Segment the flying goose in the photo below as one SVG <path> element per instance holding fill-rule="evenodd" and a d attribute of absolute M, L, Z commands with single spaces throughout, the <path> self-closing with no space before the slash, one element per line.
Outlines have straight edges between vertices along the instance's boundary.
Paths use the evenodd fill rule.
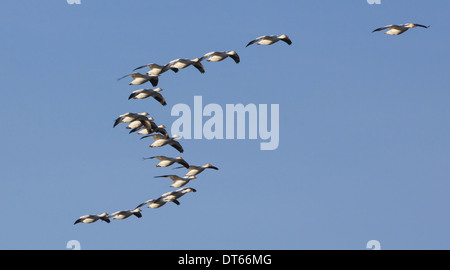
<path fill-rule="evenodd" d="M 128 84 L 131 85 L 139 85 L 149 82 L 155 87 L 157 86 L 158 82 L 159 81 L 158 76 L 152 75 L 151 76 L 142 74 L 135 72 L 136 73 L 129 74 L 122 77 L 117 80 L 120 80 L 126 77 L 130 76 L 134 79 Z"/>
<path fill-rule="evenodd" d="M 131 129 L 133 130 L 129 133 L 132 133 L 138 130 L 139 128 L 140 130 L 143 126 L 142 122 L 139 120 L 134 120 L 128 123 L 131 123 L 125 128 L 127 129 Z M 154 118 L 152 117 L 148 117 L 149 121 L 154 121 Z"/>
<path fill-rule="evenodd" d="M 113 127 L 114 127 L 121 123 L 130 123 L 144 118 L 148 120 L 150 119 L 145 116 L 150 115 L 146 112 L 138 113 L 132 113 L 128 112 L 119 116 L 115 121 Z M 153 118 L 151 117 L 149 118 L 153 120 Z"/>
<path fill-rule="evenodd" d="M 191 65 L 195 67 L 196 69 L 200 71 L 200 73 L 205 73 L 205 70 L 201 62 L 204 59 L 196 58 L 194 59 L 177 59 L 170 61 L 168 65 L 170 65 L 171 68 L 183 69 Z"/>
<path fill-rule="evenodd" d="M 161 147 L 168 144 L 170 145 L 180 152 L 183 153 L 184 151 L 182 147 L 178 141 L 175 141 L 175 139 L 181 137 L 178 135 L 173 135 L 172 137 L 166 136 L 164 136 L 160 134 L 155 134 L 153 135 L 147 135 L 150 137 L 154 139 L 155 141 L 148 147 Z"/>
<path fill-rule="evenodd" d="M 180 177 L 176 175 L 163 175 L 161 176 L 155 176 L 155 178 L 168 178 L 172 180 L 173 182 L 173 184 L 169 186 L 172 187 L 181 187 L 187 184 L 190 180 L 198 178 L 195 176 L 190 176 Z"/>
<path fill-rule="evenodd" d="M 139 124 L 133 125 L 134 128 L 129 132 L 130 134 L 139 130 L 143 129 L 137 133 L 140 134 L 147 134 L 160 133 L 165 136 L 167 137 L 169 136 L 167 131 L 165 130 L 166 126 L 164 125 L 157 125 L 154 121 L 153 123 L 154 118 L 148 118 L 146 119 L 142 118 L 135 120 L 141 123 Z M 143 136 L 141 139 L 148 137 L 149 136 Z"/>
<path fill-rule="evenodd" d="M 150 68 L 150 72 L 149 70 L 146 74 L 150 76 L 158 76 L 163 73 L 170 69 L 171 70 L 176 73 L 178 72 L 178 69 L 173 67 L 172 67 L 168 64 L 164 66 L 159 65 L 154 63 L 150 63 L 150 64 L 145 65 L 135 68 L 133 71 L 147 67 Z"/>
<path fill-rule="evenodd" d="M 237 65 L 240 61 L 240 58 L 238 54 L 234 51 L 215 51 L 207 53 L 200 59 L 202 60 L 207 58 L 207 61 L 218 62 L 223 60 L 227 58 L 228 57 L 232 58 L 235 62 Z"/>
<path fill-rule="evenodd" d="M 200 166 L 196 166 L 190 165 L 188 168 L 188 173 L 186 173 L 185 177 L 189 176 L 193 176 L 197 175 L 202 172 L 207 168 L 218 170 L 219 170 L 218 168 L 210 164 L 205 164 L 207 165 Z M 175 169 L 184 168 L 182 167 L 178 167 Z"/>
<path fill-rule="evenodd" d="M 75 221 L 74 225 L 80 223 L 91 223 L 95 222 L 100 219 L 108 223 L 110 223 L 110 221 L 107 213 L 103 213 L 99 215 L 86 215 L 82 216 L 78 219 Z"/>
<path fill-rule="evenodd" d="M 125 219 L 131 216 L 131 215 L 135 215 L 136 217 L 141 218 L 142 217 L 141 210 L 142 209 L 137 208 L 133 210 L 128 210 L 118 211 L 110 215 L 111 218 L 112 216 L 112 219 Z"/>
<path fill-rule="evenodd" d="M 133 129 L 128 133 L 132 133 L 142 128 L 147 130 L 146 134 L 150 134 L 152 133 L 159 132 L 166 136 L 168 136 L 167 132 L 164 125 L 157 126 L 153 121 L 155 119 L 152 117 L 145 117 L 149 114 L 145 112 L 143 113 L 128 113 L 121 115 L 115 120 L 114 127 L 120 123 L 131 123 L 127 127 L 127 129 Z M 143 134 L 141 133 L 138 132 L 138 134 Z"/>
<path fill-rule="evenodd" d="M 193 188 L 187 187 L 189 188 L 182 188 L 175 191 L 168 192 L 162 195 L 163 198 L 164 196 L 164 200 L 168 202 L 174 202 L 178 204 L 180 203 L 176 200 L 178 199 L 184 195 L 190 192 L 196 192 L 197 190 Z"/>
<path fill-rule="evenodd" d="M 164 98 L 159 92 L 164 90 L 160 88 L 155 88 L 157 89 L 141 89 L 133 91 L 131 95 L 129 96 L 128 100 L 133 99 L 144 99 L 150 97 L 152 97 L 164 106 L 167 105 L 167 104 Z"/>
<path fill-rule="evenodd" d="M 158 167 L 167 167 L 175 163 L 178 163 L 182 165 L 186 168 L 189 168 L 189 164 L 181 157 L 172 158 L 164 156 L 152 156 L 154 157 L 144 158 L 143 158 L 144 160 L 149 159 L 158 159 L 160 162 L 155 166 Z"/>
<path fill-rule="evenodd" d="M 283 41 L 289 45 L 293 44 L 292 43 L 288 36 L 283 34 L 284 35 L 267 35 L 259 37 L 249 42 L 246 46 L 247 47 L 257 42 L 258 42 L 257 45 L 270 45 L 275 43 L 281 40 L 282 41 Z"/>
<path fill-rule="evenodd" d="M 159 125 L 155 127 L 151 130 L 146 129 L 148 128 L 144 128 L 138 132 L 136 133 L 142 135 L 147 135 L 155 133 L 160 133 L 165 136 L 168 136 L 168 133 L 165 128 L 167 127 L 164 125 Z M 131 133 L 137 130 L 137 129 L 133 130 L 129 132 Z M 147 136 L 145 136 L 140 139 L 142 139 Z"/>
<path fill-rule="evenodd" d="M 408 24 L 396 25 L 389 25 L 373 30 L 372 33 L 374 32 L 381 31 L 386 29 L 390 29 L 384 33 L 386 34 L 391 35 L 399 35 L 405 32 L 411 28 L 419 27 L 428 28 L 431 26 L 425 26 L 420 24 L 406 23 Z"/>
<path fill-rule="evenodd" d="M 166 204 L 168 201 L 165 200 L 165 196 L 162 196 L 157 199 L 154 199 L 148 200 L 138 205 L 137 208 L 141 207 L 149 203 L 148 208 L 158 208 Z M 173 202 L 178 205 L 180 204 L 176 199 L 171 202 Z"/>

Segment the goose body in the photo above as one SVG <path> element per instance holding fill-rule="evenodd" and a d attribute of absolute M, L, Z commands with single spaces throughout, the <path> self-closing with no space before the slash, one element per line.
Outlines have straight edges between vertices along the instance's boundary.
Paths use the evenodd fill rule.
<path fill-rule="evenodd" d="M 167 105 L 167 104 L 164 98 L 159 92 L 164 90 L 160 88 L 155 88 L 157 89 L 141 89 L 133 91 L 131 95 L 130 95 L 128 99 L 145 99 L 149 97 L 153 97 L 156 100 L 162 105 L 164 106 Z"/>
<path fill-rule="evenodd" d="M 132 119 L 131 123 L 127 126 L 127 129 L 131 129 L 130 134 L 137 131 L 141 129 L 144 129 L 141 131 L 137 133 L 139 134 L 150 134 L 158 132 L 162 134 L 167 138 L 168 134 L 166 130 L 164 125 L 157 125 L 152 121 L 155 120 L 151 117 L 147 117 L 139 115 L 134 118 L 130 118 Z M 125 120 L 120 120 L 122 116 L 115 120 L 116 121 L 114 125 L 115 126 L 119 123 L 123 122 Z M 124 119 L 128 121 L 128 118 Z"/>
<path fill-rule="evenodd" d="M 195 176 L 202 172 L 206 169 L 208 168 L 211 169 L 218 170 L 218 168 L 210 164 L 205 164 L 207 165 L 199 166 L 192 166 L 192 165 L 188 167 L 188 174 L 187 172 L 185 176 Z"/>
<path fill-rule="evenodd" d="M 128 123 L 130 124 L 125 128 L 127 129 L 131 129 L 133 130 L 129 132 L 132 133 L 144 127 L 140 119 L 141 118 L 136 118 L 139 120 L 134 120 Z M 148 117 L 149 121 L 154 121 L 154 118 L 152 117 Z"/>
<path fill-rule="evenodd" d="M 240 61 L 240 58 L 238 54 L 234 51 L 215 51 L 207 53 L 200 59 L 206 59 L 207 61 L 218 62 L 223 60 L 227 58 L 228 57 L 232 58 L 235 62 L 237 65 Z"/>
<path fill-rule="evenodd" d="M 133 210 L 128 210 L 118 211 L 112 214 L 111 215 L 112 219 L 125 219 L 131 216 L 131 215 L 135 215 L 136 217 L 141 218 L 142 217 L 141 210 L 142 209 L 137 208 Z"/>
<path fill-rule="evenodd" d="M 146 116 L 150 115 L 149 114 L 145 112 L 139 113 L 131 113 L 129 112 L 121 115 L 117 118 L 116 119 L 113 126 L 114 127 L 121 123 L 130 123 L 135 121 L 139 121 L 145 119 L 147 120 L 152 119 L 153 121 L 153 118 L 147 118 Z"/>
<path fill-rule="evenodd" d="M 195 176 L 190 176 L 180 177 L 176 175 L 163 175 L 161 176 L 155 176 L 155 178 L 168 178 L 172 180 L 173 182 L 173 184 L 169 186 L 172 187 L 181 187 L 187 184 L 190 180 L 198 178 Z"/>
<path fill-rule="evenodd" d="M 148 208 L 159 208 L 167 203 L 169 201 L 166 201 L 164 196 L 162 196 L 157 199 L 154 199 L 148 200 L 144 202 L 137 206 L 137 208 L 141 207 L 149 203 Z M 173 201 L 178 205 L 179 205 L 179 202 L 177 201 Z"/>
<path fill-rule="evenodd" d="M 255 43 L 258 45 L 271 45 L 281 40 L 282 41 L 283 41 L 289 45 L 293 44 L 292 43 L 288 36 L 283 34 L 284 35 L 269 35 L 261 36 L 249 42 L 246 46 L 247 47 Z"/>
<path fill-rule="evenodd" d="M 164 200 L 168 202 L 174 202 L 176 203 L 179 198 L 190 192 L 196 192 L 196 189 L 194 189 L 189 187 L 187 188 L 182 188 L 175 191 L 168 192 L 162 195 L 163 198 L 164 196 Z"/>
<path fill-rule="evenodd" d="M 388 29 L 389 30 L 385 32 L 385 34 L 392 35 L 399 35 L 405 32 L 411 28 L 420 27 L 425 28 L 429 28 L 429 26 L 425 26 L 420 24 L 406 23 L 408 24 L 398 25 L 389 25 L 382 27 L 376 29 L 372 31 L 372 33 Z"/>
<path fill-rule="evenodd" d="M 158 82 L 159 81 L 158 76 L 152 75 L 151 76 L 142 74 L 135 72 L 136 73 L 129 74 L 122 77 L 117 80 L 120 80 L 128 76 L 132 77 L 133 80 L 128 84 L 131 85 L 139 85 L 143 84 L 147 82 L 150 82 L 154 87 L 157 86 Z"/>
<path fill-rule="evenodd" d="M 164 156 L 152 156 L 154 157 L 144 158 L 145 159 L 158 159 L 160 162 L 155 166 L 158 167 L 167 167 L 175 163 L 178 163 L 182 165 L 186 168 L 189 168 L 189 164 L 182 158 L 180 157 L 172 158 Z"/>
<path fill-rule="evenodd" d="M 86 223 L 86 224 L 95 222 L 100 219 L 108 223 L 110 223 L 110 221 L 107 213 L 103 213 L 99 215 L 86 215 L 82 216 L 78 219 L 75 221 L 74 225 L 80 223 Z"/>
<path fill-rule="evenodd" d="M 150 72 L 149 70 L 146 74 L 150 76 L 158 76 L 169 70 L 171 70 L 176 73 L 178 72 L 178 69 L 170 66 L 170 64 L 169 64 L 162 66 L 154 63 L 150 63 L 150 64 L 145 65 L 135 68 L 133 71 L 147 67 L 150 68 Z"/>
<path fill-rule="evenodd" d="M 196 58 L 194 59 L 176 59 L 169 62 L 170 67 L 172 68 L 183 69 L 187 67 L 192 65 L 193 66 L 201 73 L 205 73 L 205 71 L 204 67 L 201 63 L 201 59 L 202 61 L 203 59 Z"/>
<path fill-rule="evenodd" d="M 154 139 L 154 142 L 149 146 L 152 147 L 161 147 L 165 145 L 169 145 L 173 147 L 177 150 L 182 153 L 184 151 L 181 145 L 178 141 L 175 141 L 176 138 L 180 138 L 179 137 L 178 135 L 171 136 L 173 137 L 164 136 L 160 134 L 153 134 L 155 135 L 150 135 L 148 136 Z"/>
<path fill-rule="evenodd" d="M 159 125 L 155 127 L 151 130 L 146 129 L 148 128 L 144 128 L 138 132 L 136 133 L 142 135 L 147 135 L 155 133 L 159 133 L 165 136 L 168 136 L 168 133 L 165 128 L 167 127 L 164 125 Z M 138 130 L 136 129 L 131 131 L 129 132 L 131 133 Z M 148 136 L 143 136 L 141 139 L 142 139 Z"/>

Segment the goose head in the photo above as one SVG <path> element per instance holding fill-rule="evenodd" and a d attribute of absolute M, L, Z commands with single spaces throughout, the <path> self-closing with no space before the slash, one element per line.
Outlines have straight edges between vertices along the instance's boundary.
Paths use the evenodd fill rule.
<path fill-rule="evenodd" d="M 209 168 L 213 169 L 218 170 L 218 168 L 210 164 L 208 164 L 204 165 L 205 168 Z"/>
<path fill-rule="evenodd" d="M 192 192 L 196 192 L 196 189 L 192 188 L 186 188 L 181 192 L 185 193 Z"/>

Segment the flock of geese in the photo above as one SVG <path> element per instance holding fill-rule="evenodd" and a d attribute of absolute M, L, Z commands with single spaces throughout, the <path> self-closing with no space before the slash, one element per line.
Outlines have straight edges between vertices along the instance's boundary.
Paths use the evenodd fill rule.
<path fill-rule="evenodd" d="M 133 215 L 139 218 L 143 217 L 140 208 L 148 204 L 148 208 L 160 208 L 168 202 L 172 202 L 178 205 L 180 204 L 179 199 L 186 194 L 192 192 L 196 192 L 196 189 L 184 186 L 194 179 L 197 179 L 197 175 L 207 169 L 211 169 L 218 170 L 218 168 L 210 164 L 199 166 L 192 166 L 181 157 L 154 156 L 143 159 L 156 159 L 160 162 L 155 167 L 167 167 L 177 163 L 182 166 L 176 168 L 185 168 L 189 171 L 182 177 L 175 175 L 167 175 L 155 176 L 155 178 L 165 178 L 169 179 L 173 182 L 170 187 L 180 188 L 179 189 L 162 194 L 159 198 L 148 200 L 137 205 L 134 209 L 117 211 L 111 214 L 106 213 L 82 216 L 76 220 L 74 224 L 83 223 L 92 223 L 100 220 L 110 223 L 110 219 L 125 219 Z M 215 62 L 221 61 L 229 57 L 237 64 L 240 62 L 240 56 L 234 51 L 215 51 L 204 54 L 201 58 L 187 59 L 176 58 L 165 65 L 160 65 L 153 63 L 140 66 L 134 69 L 132 73 L 119 78 L 118 80 L 128 77 L 133 78 L 129 85 L 141 85 L 148 82 L 155 88 L 158 84 L 160 75 L 170 70 L 176 73 L 181 69 L 192 66 L 203 74 L 205 71 L 202 61 Z M 137 134 L 144 135 L 141 139 L 151 137 L 154 141 L 149 147 L 161 147 L 167 145 L 171 146 L 181 153 L 185 151 L 178 141 L 179 135 L 170 136 L 166 130 L 164 125 L 157 125 L 154 121 L 154 117 L 148 117 L 149 114 L 145 112 L 139 113 L 132 113 L 128 112 L 118 117 L 115 121 L 113 127 L 123 123 L 128 123 L 127 129 L 131 130 L 129 133 L 137 132 Z M 145 99 L 151 97 L 158 101 L 161 105 L 166 106 L 166 101 L 160 92 L 164 89 L 158 88 L 153 89 L 141 89 L 133 91 L 128 99 Z M 289 45 L 293 43 L 287 35 L 265 35 L 254 39 L 247 44 L 246 47 L 256 43 L 258 45 L 270 45 L 282 41 Z M 419 27 L 426 28 L 430 27 L 419 24 L 408 23 L 400 25 L 389 25 L 375 29 L 371 32 L 375 32 L 386 30 L 385 34 L 392 35 L 399 35 L 405 32 L 411 28 Z M 135 71 L 149 67 L 149 71 L 144 74 Z"/>
<path fill-rule="evenodd" d="M 121 210 L 108 215 L 108 213 L 85 215 L 77 219 L 74 224 L 83 223 L 92 223 L 100 220 L 110 223 L 110 219 L 125 219 L 133 215 L 140 219 L 142 216 L 140 208 L 146 205 L 150 208 L 158 208 L 170 202 L 180 205 L 179 199 L 186 194 L 192 192 L 196 192 L 196 189 L 189 187 L 184 187 L 206 169 L 210 169 L 219 170 L 216 166 L 209 164 L 198 166 L 191 165 L 181 157 L 153 156 L 143 160 L 156 159 L 160 162 L 155 167 L 167 167 L 177 163 L 181 165 L 175 169 L 184 168 L 188 170 L 184 176 L 172 175 L 165 175 L 155 176 L 155 178 L 163 178 L 170 179 L 173 183 L 169 186 L 179 189 L 165 193 L 155 199 L 151 199 L 141 203 L 133 209 L 125 210 Z M 159 76 L 170 70 L 176 73 L 181 69 L 192 66 L 203 74 L 205 71 L 202 61 L 213 62 L 219 62 L 224 60 L 229 57 L 237 64 L 240 62 L 240 56 L 234 51 L 212 51 L 199 58 L 189 59 L 175 59 L 164 65 L 151 63 L 134 68 L 133 73 L 124 76 L 118 79 L 119 80 L 129 77 L 133 78 L 129 85 L 141 85 L 149 82 L 154 88 L 159 84 Z M 176 134 L 171 137 L 166 130 L 164 125 L 157 125 L 154 118 L 149 116 L 148 112 L 135 113 L 129 112 L 119 116 L 115 121 L 113 127 L 115 127 L 122 123 L 127 123 L 126 129 L 130 130 L 130 134 L 136 132 L 142 136 L 141 139 L 150 137 L 154 140 L 150 147 L 162 147 L 166 145 L 171 146 L 181 153 L 185 151 L 176 139 L 180 136 Z M 141 89 L 133 91 L 130 95 L 128 99 L 145 99 L 151 97 L 157 101 L 163 106 L 167 105 L 165 98 L 159 93 L 164 89 L 158 88 L 153 89 Z M 282 40 L 291 46 L 292 43 L 288 36 L 284 35 L 260 36 L 247 44 L 247 47 L 255 43 L 259 45 L 270 45 Z M 150 69 L 144 74 L 135 71 L 148 67 Z"/>

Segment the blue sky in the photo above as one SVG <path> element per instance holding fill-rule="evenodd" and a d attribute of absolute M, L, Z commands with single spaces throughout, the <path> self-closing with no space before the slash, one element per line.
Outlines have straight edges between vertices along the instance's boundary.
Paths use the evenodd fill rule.
<path fill-rule="evenodd" d="M 82 249 L 365 249 L 368 240 L 379 240 L 383 249 L 449 249 L 450 149 L 449 36 L 448 1 L 385 0 L 379 5 L 370 5 L 365 1 L 229 1 L 225 2 L 198 1 L 194 3 L 155 1 L 82 1 L 80 5 L 68 5 L 66 1 L 27 1 L 7 0 L 0 4 L 1 66 L 1 89 L 0 110 L 3 120 L 0 136 L 1 150 L 0 200 L 3 211 L 0 234 L 0 249 L 65 249 L 68 240 L 79 240 Z M 159 209 L 143 208 L 141 220 L 134 217 L 125 220 L 72 225 L 79 216 L 128 209 L 173 189 L 167 179 L 155 179 L 156 174 L 183 174 L 184 170 L 155 167 L 156 161 L 141 158 L 157 155 L 179 156 L 173 147 L 149 148 L 150 140 L 139 140 L 139 136 L 126 132 L 124 123 L 112 129 L 115 118 L 126 112 L 148 112 L 160 124 L 169 125 L 178 118 L 171 116 L 171 108 L 179 102 L 193 106 L 195 96 L 202 96 L 203 104 L 280 104 L 280 145 L 275 151 L 259 150 L 260 140 L 180 140 L 185 150 L 182 156 L 193 165 L 213 164 L 221 170 L 207 170 L 188 184 L 198 190 L 180 199 L 181 205 L 168 204 Z M 151 62 L 164 64 L 176 58 L 194 58 L 215 50 L 236 50 L 242 61 L 236 65 L 230 58 L 218 63 L 205 63 L 205 75 L 192 68 L 162 75 L 159 83 L 168 104 L 165 108 L 153 100 L 126 100 L 132 91 L 143 87 L 129 86 L 127 80 L 116 80 L 138 66 Z M 415 28 L 400 36 L 390 36 L 370 31 L 381 26 L 408 22 L 432 25 L 429 29 Z M 294 43 L 290 46 L 281 42 L 270 46 L 244 46 L 253 38 L 267 34 L 287 34 Z"/>

